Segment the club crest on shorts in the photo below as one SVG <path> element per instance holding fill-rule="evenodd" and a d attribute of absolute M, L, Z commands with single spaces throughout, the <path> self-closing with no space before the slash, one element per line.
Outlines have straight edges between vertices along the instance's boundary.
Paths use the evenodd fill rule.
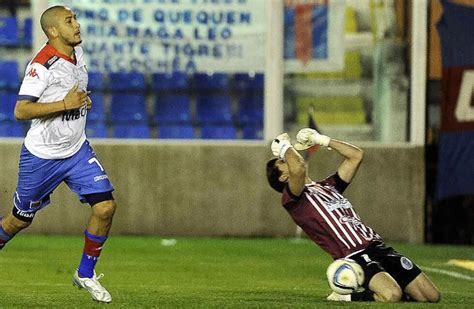
<path fill-rule="evenodd" d="M 407 270 L 411 270 L 413 267 L 413 263 L 408 258 L 404 257 L 402 257 L 400 261 L 403 268 Z"/>

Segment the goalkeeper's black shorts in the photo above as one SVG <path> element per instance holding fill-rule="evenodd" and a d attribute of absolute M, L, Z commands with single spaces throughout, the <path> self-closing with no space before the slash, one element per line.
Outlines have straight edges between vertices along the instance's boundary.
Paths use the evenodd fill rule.
<path fill-rule="evenodd" d="M 390 274 L 396 281 L 403 291 L 407 285 L 415 279 L 421 272 L 420 268 L 408 258 L 396 251 L 391 247 L 386 246 L 383 242 L 373 242 L 370 246 L 363 250 L 347 257 L 354 260 L 363 268 L 365 274 L 364 287 L 368 289 L 368 284 L 373 276 L 378 273 L 384 271 Z"/>

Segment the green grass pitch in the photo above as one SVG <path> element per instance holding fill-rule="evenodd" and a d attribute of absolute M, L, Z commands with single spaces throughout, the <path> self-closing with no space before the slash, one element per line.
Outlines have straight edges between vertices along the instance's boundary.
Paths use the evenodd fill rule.
<path fill-rule="evenodd" d="M 113 308 L 323 308 L 342 307 L 351 308 L 360 307 L 391 308 L 395 305 L 369 303 L 337 303 L 325 301 L 325 297 L 329 292 L 325 278 L 325 270 L 330 261 L 328 256 L 308 240 L 294 241 L 290 239 L 260 238 L 178 238 L 174 246 L 162 246 L 162 237 L 135 237 L 115 236 L 108 240 L 97 267 L 98 272 L 103 272 L 106 276 L 100 281 L 112 293 L 113 301 L 106 307 Z M 37 236 L 26 234 L 19 235 L 0 252 L 0 308 L 27 308 L 32 307 L 55 308 L 84 308 L 105 306 L 92 301 L 88 293 L 73 287 L 71 282 L 73 272 L 78 263 L 82 251 L 83 239 L 78 236 Z M 396 244 L 389 243 L 420 265 L 432 269 L 426 272 L 441 290 L 443 298 L 440 304 L 403 303 L 397 304 L 397 308 L 474 308 L 474 271 L 447 264 L 448 259 L 465 259 L 474 260 L 474 248 L 466 246 L 440 246 Z M 447 271 L 461 275 L 461 279 L 435 270 Z"/>

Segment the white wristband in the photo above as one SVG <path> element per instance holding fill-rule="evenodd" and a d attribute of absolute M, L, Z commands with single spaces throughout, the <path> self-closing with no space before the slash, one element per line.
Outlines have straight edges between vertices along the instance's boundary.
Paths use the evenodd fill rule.
<path fill-rule="evenodd" d="M 329 136 L 323 135 L 319 135 L 318 140 L 319 138 L 319 144 L 322 146 L 328 147 L 331 139 Z"/>
<path fill-rule="evenodd" d="M 279 159 L 283 160 L 285 156 L 285 154 L 289 148 L 292 148 L 292 146 L 290 142 L 281 142 L 280 144 Z"/>

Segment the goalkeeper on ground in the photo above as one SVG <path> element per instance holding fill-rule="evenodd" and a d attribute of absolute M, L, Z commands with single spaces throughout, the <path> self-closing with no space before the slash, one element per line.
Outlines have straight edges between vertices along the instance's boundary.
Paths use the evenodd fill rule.
<path fill-rule="evenodd" d="M 371 228 L 363 223 L 351 204 L 342 194 L 355 175 L 363 159 L 363 151 L 355 146 L 320 134 L 315 130 L 306 127 L 297 133 L 297 143 L 293 146 L 288 135 L 284 133 L 276 137 L 270 146 L 275 157 L 267 162 L 267 178 L 271 187 L 282 194 L 282 204 L 297 225 L 301 227 L 311 240 L 336 259 L 345 257 L 356 261 L 363 268 L 365 276 L 364 291 L 348 295 L 339 295 L 334 292 L 326 299 L 337 301 L 365 301 L 396 302 L 407 299 L 426 302 L 437 302 L 441 299 L 439 291 L 425 274 L 411 260 L 384 244 L 382 238 Z M 316 145 L 329 147 L 345 158 L 334 174 L 319 182 L 312 181 L 308 176 L 304 158 L 295 150 L 303 150 Z"/>

